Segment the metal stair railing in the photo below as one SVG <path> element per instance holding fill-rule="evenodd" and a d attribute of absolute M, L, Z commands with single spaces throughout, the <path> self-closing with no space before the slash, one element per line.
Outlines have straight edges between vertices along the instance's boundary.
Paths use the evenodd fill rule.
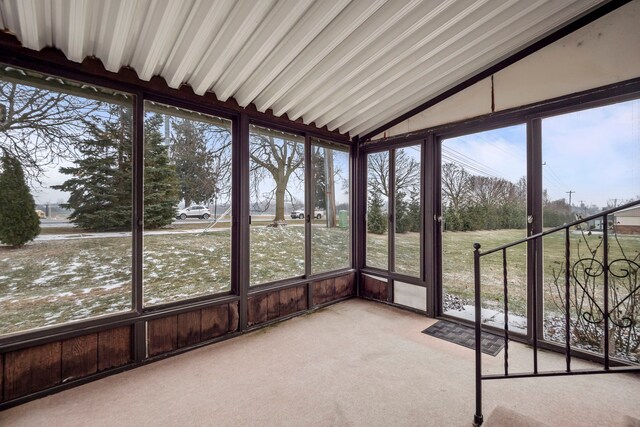
<path fill-rule="evenodd" d="M 640 199 L 569 223 L 483 252 L 479 243 L 474 244 L 475 326 L 475 355 L 476 411 L 474 415 L 474 425 L 479 426 L 483 423 L 482 406 L 482 381 L 487 380 L 611 373 L 640 373 L 640 366 L 611 366 L 610 353 L 609 327 L 611 323 L 618 327 L 631 327 L 635 325 L 636 318 L 611 318 L 622 303 L 639 291 L 640 266 L 636 260 L 620 259 L 609 260 L 609 234 L 608 217 L 613 213 L 640 205 Z M 570 228 L 601 217 L 603 226 L 603 260 L 594 272 L 590 267 L 584 268 L 583 273 L 594 277 L 603 275 L 603 290 L 604 302 L 601 308 L 597 303 L 594 296 L 587 295 L 594 303 L 598 311 L 596 318 L 592 313 L 582 313 L 587 322 L 597 324 L 604 323 L 604 358 L 602 369 L 584 369 L 576 370 L 571 368 L 571 355 L 572 347 L 570 338 L 571 322 L 570 291 L 573 272 L 575 280 L 575 268 L 585 259 L 580 259 L 569 269 L 571 255 L 570 240 Z M 562 371 L 539 371 L 538 366 L 538 355 L 540 338 L 538 328 L 538 308 L 541 303 L 538 286 L 538 268 L 541 239 L 546 236 L 564 231 L 565 240 L 564 305 L 565 338 L 564 349 L 566 368 Z M 534 288 L 532 293 L 531 312 L 528 317 L 532 323 L 532 334 L 531 343 L 533 350 L 533 370 L 529 372 L 510 373 L 509 362 L 508 286 L 507 249 L 523 244 L 531 244 L 533 260 L 531 264 L 535 267 L 530 272 Z M 504 311 L 504 374 L 482 375 L 482 314 L 480 262 L 482 257 L 502 251 L 502 260 Z M 635 277 L 635 283 L 631 287 L 628 295 L 614 307 L 610 307 L 609 295 L 610 287 L 610 275 L 617 277 Z M 622 261 L 628 262 L 631 267 L 622 270 L 624 276 L 610 271 L 611 264 Z"/>

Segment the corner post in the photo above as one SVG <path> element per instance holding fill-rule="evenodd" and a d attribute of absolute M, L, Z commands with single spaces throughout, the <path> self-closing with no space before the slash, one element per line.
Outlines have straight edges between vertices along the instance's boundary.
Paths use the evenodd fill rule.
<path fill-rule="evenodd" d="M 480 249 L 481 245 L 478 243 L 474 243 L 474 276 L 475 298 L 475 363 L 476 399 L 476 411 L 474 415 L 474 426 L 479 426 L 483 424 L 482 405 L 482 373 L 481 360 L 482 356 L 481 339 L 481 290 L 480 267 Z"/>

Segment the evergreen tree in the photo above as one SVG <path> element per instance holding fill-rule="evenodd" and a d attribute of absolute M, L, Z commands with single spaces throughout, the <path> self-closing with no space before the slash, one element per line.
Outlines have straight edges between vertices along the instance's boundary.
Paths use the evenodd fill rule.
<path fill-rule="evenodd" d="M 315 147 L 312 153 L 313 171 L 314 194 L 315 208 L 320 209 L 326 209 L 326 182 L 327 182 L 325 174 L 325 149 L 321 147 Z"/>
<path fill-rule="evenodd" d="M 371 195 L 370 194 L 369 205 L 367 215 L 367 223 L 368 231 L 375 234 L 384 234 L 387 230 L 388 223 L 387 216 L 383 210 L 383 201 L 379 191 L 373 191 Z"/>
<path fill-rule="evenodd" d="M 53 188 L 71 193 L 68 202 L 62 206 L 73 211 L 69 219 L 79 227 L 96 230 L 130 229 L 132 221 L 132 158 L 131 111 L 114 106 L 111 113 L 118 120 L 99 120 L 89 125 L 90 138 L 80 143 L 78 147 L 80 158 L 74 162 L 74 166 L 60 168 L 61 173 L 73 176 L 62 184 Z M 177 180 L 174 169 L 169 163 L 166 147 L 162 145 L 162 136 L 159 130 L 162 120 L 159 115 L 150 115 L 145 124 L 145 178 L 144 186 L 145 218 L 144 225 L 148 228 L 155 228 L 170 224 L 175 214 L 174 206 L 177 202 Z"/>
<path fill-rule="evenodd" d="M 168 148 L 163 145 L 163 138 L 160 130 L 164 118 L 158 114 L 148 114 L 145 121 L 144 136 L 145 143 L 144 218 L 144 228 L 158 228 L 170 224 L 175 216 L 175 206 L 179 201 L 178 194 L 179 184 L 174 166 L 169 163 Z"/>
<path fill-rule="evenodd" d="M 35 211 L 35 202 L 25 181 L 24 172 L 18 159 L 14 158 L 4 151 L 2 162 L 2 171 L 0 175 L 0 242 L 16 247 L 20 247 L 25 243 L 34 239 L 40 232 L 39 218 Z"/>
<path fill-rule="evenodd" d="M 396 233 L 407 233 L 411 226 L 411 221 L 409 209 L 409 204 L 405 198 L 406 196 L 404 192 L 400 191 L 396 194 L 396 199 L 395 203 L 396 207 L 395 214 Z"/>
<path fill-rule="evenodd" d="M 212 156 L 207 147 L 207 125 L 193 120 L 185 119 L 172 119 L 172 127 L 175 133 L 172 137 L 172 158 L 180 184 L 179 191 L 179 197 L 185 201 L 185 206 L 189 206 L 193 203 L 202 203 L 208 201 L 215 192 L 215 180 L 212 174 Z"/>
<path fill-rule="evenodd" d="M 132 200 L 131 195 L 132 180 L 131 175 L 131 116 L 129 110 L 121 110 L 114 106 L 110 112 L 120 119 L 116 120 L 97 120 L 89 125 L 90 138 L 81 142 L 77 147 L 81 156 L 72 166 L 60 168 L 60 172 L 73 176 L 62 184 L 52 188 L 71 193 L 68 202 L 62 206 L 73 211 L 69 218 L 78 227 L 96 230 L 131 229 Z"/>
<path fill-rule="evenodd" d="M 418 192 L 414 192 L 411 196 L 408 206 L 408 222 L 409 224 L 408 231 L 413 232 L 420 232 L 421 224 L 420 194 Z"/>

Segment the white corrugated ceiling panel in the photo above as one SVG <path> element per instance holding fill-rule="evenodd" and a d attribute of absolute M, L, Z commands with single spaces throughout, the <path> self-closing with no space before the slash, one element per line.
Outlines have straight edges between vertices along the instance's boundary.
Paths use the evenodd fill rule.
<path fill-rule="evenodd" d="M 271 108 L 274 113 L 343 132 L 362 135 L 402 114 L 504 58 L 597 6 L 600 0 L 214 0 L 0 0 L 0 26 L 17 37 L 25 47 L 37 50 L 50 46 L 60 49 L 70 60 L 78 62 L 89 56 L 99 58 L 108 70 L 116 72 L 123 67 L 132 67 L 144 81 L 158 74 L 174 89 L 188 83 L 198 95 L 212 90 L 221 101 L 233 97 L 242 107 L 254 103 L 261 112 Z"/>

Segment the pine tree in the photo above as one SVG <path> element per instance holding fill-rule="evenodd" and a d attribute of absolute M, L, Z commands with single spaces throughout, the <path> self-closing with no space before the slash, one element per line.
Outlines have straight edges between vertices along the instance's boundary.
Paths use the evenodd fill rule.
<path fill-rule="evenodd" d="M 325 174 L 325 160 L 326 150 L 322 147 L 315 147 L 312 153 L 313 171 L 314 195 L 315 209 L 326 209 L 326 184 L 327 182 Z"/>
<path fill-rule="evenodd" d="M 69 218 L 78 227 L 97 230 L 130 229 L 132 212 L 132 181 L 131 116 L 129 110 L 119 110 L 114 105 L 112 112 L 119 120 L 97 121 L 88 125 L 90 138 L 81 142 L 77 148 L 81 156 L 74 162 L 74 166 L 60 168 L 60 172 L 73 176 L 62 184 L 52 188 L 71 193 L 68 202 L 62 206 L 73 211 Z"/>
<path fill-rule="evenodd" d="M 131 229 L 132 207 L 132 153 L 131 116 L 129 110 L 120 110 L 114 106 L 111 114 L 119 120 L 99 121 L 91 124 L 89 130 L 90 138 L 82 142 L 77 148 L 82 157 L 74 162 L 74 166 L 61 168 L 60 172 L 73 176 L 61 185 L 52 187 L 60 190 L 70 192 L 68 202 L 62 206 L 73 210 L 70 220 L 79 227 L 95 230 Z M 159 129 L 163 119 L 158 115 L 149 115 L 145 124 L 144 227 L 149 228 L 157 228 L 171 223 L 175 214 L 174 206 L 178 201 L 178 184 L 174 167 L 170 165 L 166 147 L 162 145 L 162 136 Z"/>
<path fill-rule="evenodd" d="M 395 216 L 396 232 L 399 233 L 405 233 L 409 231 L 411 225 L 410 223 L 411 219 L 410 216 L 408 203 L 405 199 L 406 196 L 404 192 L 401 191 L 397 193 L 396 200 L 395 204 L 396 204 Z"/>
<path fill-rule="evenodd" d="M 145 123 L 144 133 L 145 147 L 144 218 L 144 228 L 158 228 L 170 224 L 175 216 L 175 206 L 179 202 L 178 195 L 179 184 L 174 166 L 169 163 L 168 148 L 163 145 L 163 139 L 160 129 L 164 118 L 158 114 L 148 114 Z"/>
<path fill-rule="evenodd" d="M 40 232 L 39 219 L 35 211 L 35 202 L 25 181 L 24 172 L 20 163 L 17 159 L 4 152 L 2 160 L 2 171 L 0 175 L 0 242 L 10 245 L 17 248 L 34 239 Z"/>
<path fill-rule="evenodd" d="M 173 136 L 172 155 L 180 185 L 179 190 L 179 197 L 185 201 L 185 207 L 195 203 L 206 202 L 214 194 L 216 181 L 212 175 L 212 156 L 207 147 L 207 124 L 187 119 L 174 119 L 171 124 L 175 132 Z"/>
<path fill-rule="evenodd" d="M 383 211 L 383 201 L 379 191 L 373 191 L 371 195 L 370 194 L 369 205 L 367 215 L 367 225 L 369 233 L 380 234 L 384 234 L 387 230 L 388 223 L 386 214 Z"/>
<path fill-rule="evenodd" d="M 408 231 L 413 232 L 420 232 L 421 224 L 420 194 L 418 192 L 414 192 L 411 196 L 408 206 L 408 221 L 409 225 L 408 227 Z"/>

